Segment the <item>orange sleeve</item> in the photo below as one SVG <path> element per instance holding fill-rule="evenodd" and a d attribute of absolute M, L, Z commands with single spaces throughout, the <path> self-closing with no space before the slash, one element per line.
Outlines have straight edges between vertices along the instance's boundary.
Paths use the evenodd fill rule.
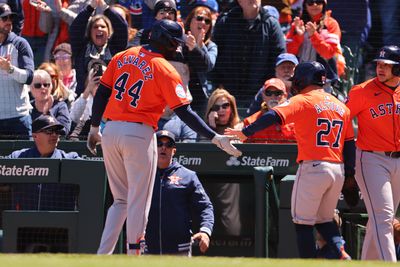
<path fill-rule="evenodd" d="M 296 122 L 296 117 L 301 116 L 303 116 L 301 110 L 302 112 L 303 106 L 302 101 L 301 101 L 303 97 L 301 95 L 297 95 L 289 99 L 289 100 L 282 104 L 278 106 L 273 108 L 273 110 L 277 112 L 280 117 L 282 121 L 282 125 L 283 125 Z"/>
<path fill-rule="evenodd" d="M 351 118 L 351 119 L 357 116 L 364 108 L 363 108 L 365 101 L 365 100 L 362 88 L 356 85 L 357 86 L 352 87 L 347 98 L 346 105 L 350 110 Z"/>
<path fill-rule="evenodd" d="M 352 123 L 351 119 L 350 121 L 349 119 L 347 127 L 345 134 L 345 141 L 352 140 L 353 140 L 355 136 L 354 135 L 354 129 Z"/>

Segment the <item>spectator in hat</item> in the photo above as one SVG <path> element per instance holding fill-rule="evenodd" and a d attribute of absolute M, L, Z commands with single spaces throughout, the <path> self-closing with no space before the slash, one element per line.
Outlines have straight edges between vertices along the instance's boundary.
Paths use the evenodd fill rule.
<path fill-rule="evenodd" d="M 176 4 L 174 0 L 160 0 L 155 3 L 153 11 L 155 20 L 167 19 L 175 21 L 177 20 L 177 11 Z M 133 41 L 133 45 L 136 46 L 147 44 L 149 43 L 149 36 L 151 29 L 151 27 L 147 28 L 140 29 L 137 33 Z"/>
<path fill-rule="evenodd" d="M 0 3 L 0 41 L 1 45 L 0 54 L 0 138 L 7 139 L 23 138 L 28 139 L 31 133 L 31 120 L 29 114 L 29 97 L 28 90 L 24 88 L 24 84 L 30 84 L 33 78 L 34 63 L 33 62 L 33 53 L 28 41 L 12 32 L 13 27 L 12 23 L 16 15 L 7 4 Z"/>
<path fill-rule="evenodd" d="M 248 117 L 243 120 L 243 126 L 245 127 L 249 125 L 255 121 L 265 113 L 274 107 L 286 101 L 288 95 L 286 86 L 283 81 L 277 78 L 272 78 L 264 82 L 261 93 L 262 100 L 261 108 L 259 111 Z M 256 133 L 248 138 L 245 142 L 248 143 L 285 143 L 289 142 L 291 143 L 295 142 L 294 124 L 278 125 L 272 125 L 268 127 L 263 130 Z"/>
<path fill-rule="evenodd" d="M 209 246 L 214 223 L 213 206 L 202 185 L 195 172 L 190 170 L 173 160 L 176 150 L 175 136 L 171 132 L 164 130 L 156 132 L 157 140 L 158 154 L 157 171 L 153 191 L 151 206 L 149 214 L 145 237 L 148 254 L 173 254 L 190 256 L 192 241 L 198 242 L 201 253 L 205 253 Z M 192 221 L 199 221 L 199 229 L 193 229 L 196 234 L 192 234 Z"/>
<path fill-rule="evenodd" d="M 217 1 L 215 0 L 193 0 L 189 1 L 181 1 L 180 6 L 180 10 L 181 18 L 185 21 L 187 17 L 194 8 L 200 6 L 208 7 L 211 13 L 213 25 L 214 25 L 217 19 L 219 10 L 219 5 Z"/>
<path fill-rule="evenodd" d="M 289 96 L 290 90 L 292 82 L 288 80 L 294 75 L 294 70 L 297 64 L 299 63 L 296 56 L 292 54 L 288 53 L 282 53 L 277 57 L 275 65 L 275 77 L 280 79 L 285 85 L 288 98 Z M 262 94 L 264 87 L 261 87 L 255 96 L 247 110 L 247 115 L 251 115 L 260 110 L 261 105 L 263 101 Z"/>
<path fill-rule="evenodd" d="M 14 209 L 23 210 L 77 210 L 78 186 L 70 184 L 14 184 L 12 187 L 12 201 Z M 12 152 L 7 158 L 41 158 L 64 159 L 80 159 L 79 155 L 75 152 L 66 152 L 57 148 L 60 135 L 63 130 L 64 126 L 60 123 L 53 116 L 43 114 L 33 121 L 32 126 L 32 135 L 34 142 L 34 147 L 27 148 Z"/>
<path fill-rule="evenodd" d="M 68 43 L 62 43 L 55 47 L 53 51 L 53 58 L 55 63 L 59 69 L 60 71 L 60 78 L 65 86 L 65 87 L 69 89 L 70 91 L 75 92 L 77 84 L 76 75 L 76 70 L 73 68 L 72 55 L 71 45 Z"/>

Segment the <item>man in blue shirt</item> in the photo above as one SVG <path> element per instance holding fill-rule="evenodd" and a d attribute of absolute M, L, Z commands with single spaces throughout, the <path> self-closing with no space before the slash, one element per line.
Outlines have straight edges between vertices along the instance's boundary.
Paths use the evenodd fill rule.
<path fill-rule="evenodd" d="M 29 210 L 77 210 L 77 204 L 78 190 L 77 185 L 67 184 L 14 184 L 12 188 L 13 202 L 14 209 Z M 12 152 L 7 158 L 41 158 L 64 159 L 80 159 L 79 155 L 75 152 L 66 152 L 57 148 L 60 134 L 64 127 L 52 116 L 43 114 L 33 121 L 32 126 L 32 134 L 35 144 L 32 148 L 27 148 Z"/>
<path fill-rule="evenodd" d="M 201 253 L 207 252 L 214 223 L 213 207 L 211 202 L 197 176 L 196 173 L 182 166 L 172 158 L 176 152 L 175 137 L 171 132 L 164 130 L 156 132 L 157 138 L 158 156 L 157 171 L 152 198 L 145 238 L 147 247 L 147 253 L 152 254 L 166 254 L 191 255 L 191 248 L 192 242 L 198 242 Z M 192 219 L 196 219 L 200 223 L 200 228 L 196 234 L 192 235 Z"/>

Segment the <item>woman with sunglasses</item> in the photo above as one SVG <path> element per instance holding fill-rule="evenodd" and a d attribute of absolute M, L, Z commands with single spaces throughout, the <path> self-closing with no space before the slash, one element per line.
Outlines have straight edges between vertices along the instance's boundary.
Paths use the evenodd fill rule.
<path fill-rule="evenodd" d="M 44 114 L 49 114 L 56 118 L 58 122 L 64 126 L 63 134 L 68 135 L 71 125 L 71 120 L 69 111 L 67 106 L 65 102 L 55 99 L 51 93 L 53 88 L 52 79 L 49 73 L 41 69 L 39 69 L 34 72 L 33 80 L 30 86 L 31 93 L 34 98 L 31 102 L 32 107 L 31 114 L 32 122 L 41 115 Z"/>
<path fill-rule="evenodd" d="M 341 31 L 338 23 L 335 19 L 331 17 L 331 11 L 326 10 L 327 0 L 305 0 L 303 3 L 303 10 L 300 18 L 296 16 L 287 35 L 287 51 L 298 56 L 300 62 L 309 61 L 316 61 L 322 64 L 327 71 L 327 80 L 337 80 L 344 73 L 345 65 L 345 60 L 342 54 L 340 45 L 341 35 Z"/>
<path fill-rule="evenodd" d="M 240 183 L 213 183 L 211 184 L 204 184 L 207 193 L 211 199 L 214 206 L 215 214 L 219 214 L 215 218 L 215 232 L 226 235 L 237 236 L 241 234 L 242 225 L 240 217 Z M 225 129 L 233 127 L 234 128 L 240 127 L 240 120 L 237 109 L 236 100 L 234 96 L 224 89 L 218 88 L 213 92 L 208 100 L 208 102 L 204 119 L 208 125 L 218 133 L 224 133 Z"/>
<path fill-rule="evenodd" d="M 44 62 L 37 68 L 45 71 L 50 75 L 51 79 L 52 87 L 51 93 L 54 98 L 58 101 L 64 101 L 67 105 L 69 109 L 71 105 L 71 104 L 75 99 L 75 95 L 73 91 L 68 89 L 64 84 L 62 81 L 61 74 L 60 70 L 56 64 L 48 62 Z"/>
<path fill-rule="evenodd" d="M 198 6 L 191 11 L 188 16 L 185 23 L 185 31 L 187 35 L 183 52 L 184 58 L 188 65 L 190 74 L 189 84 L 189 88 L 193 98 L 191 105 L 193 109 L 201 113 L 205 110 L 208 99 L 212 91 L 212 83 L 207 78 L 207 74 L 214 68 L 218 52 L 217 45 L 211 41 L 211 36 L 213 27 L 212 22 L 212 14 L 209 8 L 204 6 Z"/>
<path fill-rule="evenodd" d="M 264 83 L 263 90 L 261 94 L 263 101 L 261 105 L 261 109 L 259 111 L 243 120 L 243 126 L 248 126 L 272 108 L 286 101 L 288 95 L 286 89 L 285 83 L 281 80 L 277 78 L 273 78 L 268 80 Z M 295 142 L 294 124 L 287 124 L 285 125 L 273 125 L 262 130 L 249 137 L 245 142 L 248 143 L 289 143 Z"/>

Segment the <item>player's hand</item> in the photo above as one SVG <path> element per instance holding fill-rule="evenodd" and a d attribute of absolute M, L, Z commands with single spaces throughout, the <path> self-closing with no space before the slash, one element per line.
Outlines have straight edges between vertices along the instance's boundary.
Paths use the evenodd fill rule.
<path fill-rule="evenodd" d="M 243 133 L 241 129 L 237 129 L 227 128 L 226 130 L 225 128 L 224 134 L 226 135 L 233 136 L 237 138 L 241 141 L 244 142 L 247 138 L 247 136 L 243 134 Z"/>
<path fill-rule="evenodd" d="M 192 242 L 194 242 L 198 241 L 200 250 L 203 254 L 204 253 L 208 250 L 209 246 L 210 240 L 209 236 L 206 233 L 200 232 L 192 236 Z"/>
<path fill-rule="evenodd" d="M 238 157 L 242 155 L 242 152 L 236 148 L 236 147 L 231 144 L 230 140 L 235 138 L 232 136 L 222 135 L 216 134 L 211 141 L 214 144 L 227 153 L 233 156 Z"/>
<path fill-rule="evenodd" d="M 344 197 L 345 202 L 350 206 L 348 207 L 354 207 L 358 204 L 359 200 L 359 189 L 356 181 L 354 175 L 349 175 L 345 177 L 345 180 L 342 189 L 342 193 Z"/>
<path fill-rule="evenodd" d="M 196 44 L 196 40 L 194 35 L 189 31 L 188 30 L 187 37 L 185 43 L 189 50 L 190 51 L 191 51 L 195 48 Z"/>
<path fill-rule="evenodd" d="M 90 131 L 88 135 L 87 143 L 87 147 L 89 150 L 93 155 L 97 155 L 97 152 L 96 145 L 101 143 L 101 134 L 99 128 L 100 127 L 95 127 L 91 126 Z"/>

